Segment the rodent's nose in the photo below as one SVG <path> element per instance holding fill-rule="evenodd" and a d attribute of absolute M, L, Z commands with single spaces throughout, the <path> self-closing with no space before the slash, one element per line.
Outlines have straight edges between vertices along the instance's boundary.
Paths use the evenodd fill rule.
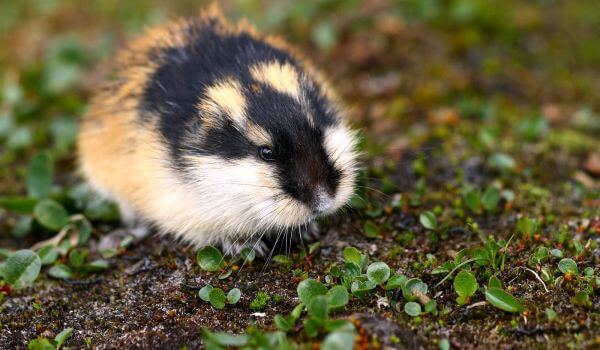
<path fill-rule="evenodd" d="M 330 210 L 334 203 L 334 199 L 328 192 L 325 188 L 319 186 L 315 192 L 313 204 L 313 213 L 318 214 L 322 214 Z"/>

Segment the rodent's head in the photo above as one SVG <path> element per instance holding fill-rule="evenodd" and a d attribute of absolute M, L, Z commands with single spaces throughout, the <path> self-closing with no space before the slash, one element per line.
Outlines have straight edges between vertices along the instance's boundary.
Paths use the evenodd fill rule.
<path fill-rule="evenodd" d="M 186 212 L 180 226 L 196 240 L 195 232 L 208 231 L 209 239 L 222 239 L 226 236 L 253 234 L 300 226 L 318 217 L 332 213 L 347 203 L 353 194 L 357 170 L 356 136 L 343 122 L 343 111 L 319 75 L 277 42 L 259 37 L 251 32 L 228 29 L 217 20 L 209 20 L 184 31 L 183 45 L 157 50 L 152 57 L 160 64 L 146 85 L 141 107 L 143 120 L 156 120 L 162 136 L 169 146 L 170 163 L 185 186 L 185 204 L 179 204 Z"/>
<path fill-rule="evenodd" d="M 226 76 L 205 87 L 196 106 L 198 117 L 182 140 L 181 148 L 189 150 L 182 155 L 180 162 L 187 175 L 187 181 L 198 184 L 200 201 L 206 198 L 208 185 L 215 206 L 222 208 L 224 217 L 228 212 L 235 216 L 234 221 L 247 219 L 262 230 L 302 225 L 317 217 L 332 213 L 348 202 L 353 193 L 357 169 L 355 135 L 343 122 L 337 104 L 324 93 L 324 88 L 291 64 L 273 61 L 254 64 L 248 68 L 247 74 L 238 76 Z"/>

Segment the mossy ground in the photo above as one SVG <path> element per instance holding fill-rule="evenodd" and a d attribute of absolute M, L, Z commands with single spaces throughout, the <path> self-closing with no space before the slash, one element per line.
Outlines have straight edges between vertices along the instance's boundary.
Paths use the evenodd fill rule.
<path fill-rule="evenodd" d="M 583 283 L 560 278 L 555 259 L 534 267 L 527 263 L 538 245 L 559 249 L 577 261 L 580 272 L 589 266 L 600 275 L 600 154 L 600 45 L 600 11 L 594 1 L 426 1 L 399 2 L 371 1 L 260 4 L 255 1 L 232 1 L 223 6 L 231 15 L 244 15 L 264 29 L 288 38 L 316 61 L 351 107 L 354 124 L 363 131 L 366 173 L 360 188 L 364 198 L 354 208 L 324 221 L 321 245 L 310 259 L 294 259 L 293 267 L 256 260 L 224 280 L 198 268 L 194 251 L 165 237 L 151 237 L 110 258 L 107 271 L 69 282 L 48 278 L 45 268 L 31 288 L 10 291 L 0 306 L 0 349 L 25 348 L 28 340 L 57 333 L 70 326 L 75 332 L 65 345 L 74 348 L 200 348 L 200 327 L 241 333 L 254 321 L 260 329 L 273 330 L 273 315 L 289 313 L 298 302 L 296 288 L 303 275 L 323 280 L 331 263 L 341 260 L 343 247 L 353 246 L 405 276 L 422 278 L 437 301 L 440 314 L 413 318 L 402 312 L 403 296 L 375 293 L 364 299 L 353 298 L 339 317 L 354 319 L 369 338 L 389 348 L 437 348 L 439 339 L 448 338 L 453 348 L 600 348 L 600 299 L 598 287 L 593 285 L 588 306 L 575 305 L 572 299 Z M 198 5 L 193 0 L 174 3 L 137 1 L 99 1 L 84 5 L 78 1 L 50 2 L 24 1 L 0 3 L 0 77 L 3 82 L 0 117 L 12 122 L 0 124 L 0 195 L 23 195 L 27 161 L 40 149 L 51 149 L 55 157 L 55 185 L 66 191 L 79 182 L 75 170 L 71 128 L 82 115 L 88 98 L 102 76 L 105 59 L 124 41 L 138 33 L 144 25 L 195 11 Z M 506 288 L 523 302 L 527 312 L 514 315 L 493 308 L 479 292 L 464 306 L 458 306 L 451 281 L 435 286 L 444 277 L 430 272 L 464 248 L 479 246 L 487 235 L 506 240 L 514 234 L 500 278 Z M 0 247 L 25 248 L 54 234 L 36 225 L 24 238 L 11 234 L 19 216 L 0 209 Z M 208 282 L 225 290 L 237 287 L 243 292 L 239 303 L 218 311 L 199 299 L 196 292 Z M 509 191 L 492 210 L 472 211 L 465 203 L 463 192 L 468 185 L 482 191 L 491 186 Z M 103 218 L 93 221 L 95 232 L 89 249 L 100 236 L 119 228 L 115 220 Z M 529 238 L 516 230 L 519 217 L 536 218 L 541 225 Z M 259 290 L 272 296 L 262 316 L 249 306 Z M 428 210 L 436 214 L 439 229 L 427 230 L 419 222 L 419 215 Z M 545 266 L 554 274 L 547 290 L 527 268 L 538 272 Z M 304 342 L 300 324 L 289 336 Z M 559 318 L 549 321 L 545 309 L 554 309 Z M 372 227 L 377 237 L 365 236 L 365 223 Z"/>

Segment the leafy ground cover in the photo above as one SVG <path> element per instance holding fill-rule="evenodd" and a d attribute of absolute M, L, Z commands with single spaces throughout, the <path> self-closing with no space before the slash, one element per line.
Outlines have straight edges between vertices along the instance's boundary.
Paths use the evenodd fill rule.
<path fill-rule="evenodd" d="M 82 185 L 75 169 L 73 142 L 89 96 L 105 72 L 106 60 L 115 49 L 145 26 L 195 11 L 199 4 L 189 0 L 174 3 L 137 1 L 125 2 L 28 1 L 0 3 L 0 248 L 0 347 L 8 349 L 103 348 L 321 348 L 325 349 L 450 348 L 596 348 L 600 346 L 600 116 L 597 92 L 600 87 L 600 19 L 595 1 L 502 1 L 469 0 L 272 2 L 232 1 L 223 5 L 232 18 L 243 15 L 265 30 L 281 34 L 317 60 L 352 109 L 354 124 L 363 131 L 364 169 L 353 208 L 321 222 L 323 236 L 319 242 L 274 253 L 268 263 L 249 250 L 236 257 L 225 257 L 213 247 L 197 251 L 162 236 L 135 243 L 122 228 L 113 205 L 98 200 Z M 119 249 L 103 249 L 102 238 L 111 233 L 119 239 Z"/>

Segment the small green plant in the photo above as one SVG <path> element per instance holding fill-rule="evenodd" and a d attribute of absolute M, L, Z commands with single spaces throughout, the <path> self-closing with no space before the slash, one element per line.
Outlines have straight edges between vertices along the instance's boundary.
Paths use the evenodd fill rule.
<path fill-rule="evenodd" d="M 250 304 L 250 308 L 253 310 L 261 310 L 265 308 L 267 304 L 271 299 L 271 296 L 264 292 L 260 291 L 259 291 L 256 296 L 252 301 Z"/>
<path fill-rule="evenodd" d="M 453 285 L 455 290 L 458 295 L 456 300 L 459 305 L 462 305 L 467 303 L 470 297 L 474 295 L 477 290 L 478 286 L 477 281 L 473 275 L 470 271 L 463 270 L 458 273 L 454 279 Z"/>
<path fill-rule="evenodd" d="M 426 211 L 421 214 L 419 218 L 420 223 L 427 229 L 432 230 L 436 230 L 437 228 L 437 221 L 436 217 L 434 213 L 430 211 Z"/>
<path fill-rule="evenodd" d="M 36 339 L 30 340 L 28 343 L 28 350 L 55 350 L 60 348 L 64 343 L 73 333 L 73 328 L 67 328 L 57 334 L 53 340 L 41 337 Z"/>
<path fill-rule="evenodd" d="M 223 290 L 219 288 L 214 288 L 212 285 L 208 284 L 199 290 L 198 295 L 202 300 L 210 303 L 214 308 L 219 309 L 223 309 L 227 303 L 232 305 L 237 303 L 241 296 L 241 292 L 238 288 L 234 288 L 229 291 L 226 296 Z"/>
<path fill-rule="evenodd" d="M 59 263 L 54 265 L 48 270 L 48 274 L 54 278 L 63 279 L 71 279 L 80 277 L 88 274 L 105 270 L 108 266 L 108 262 L 102 259 L 98 259 L 88 263 L 86 261 L 89 252 L 85 249 L 72 249 L 68 255 L 68 264 Z"/>
<path fill-rule="evenodd" d="M 230 276 L 239 263 L 243 264 L 250 264 L 254 261 L 256 254 L 252 248 L 245 248 L 241 251 L 229 261 L 227 261 L 221 252 L 216 248 L 212 246 L 206 246 L 197 252 L 196 256 L 196 260 L 201 269 L 210 272 L 219 272 L 218 279 L 225 279 Z"/>

